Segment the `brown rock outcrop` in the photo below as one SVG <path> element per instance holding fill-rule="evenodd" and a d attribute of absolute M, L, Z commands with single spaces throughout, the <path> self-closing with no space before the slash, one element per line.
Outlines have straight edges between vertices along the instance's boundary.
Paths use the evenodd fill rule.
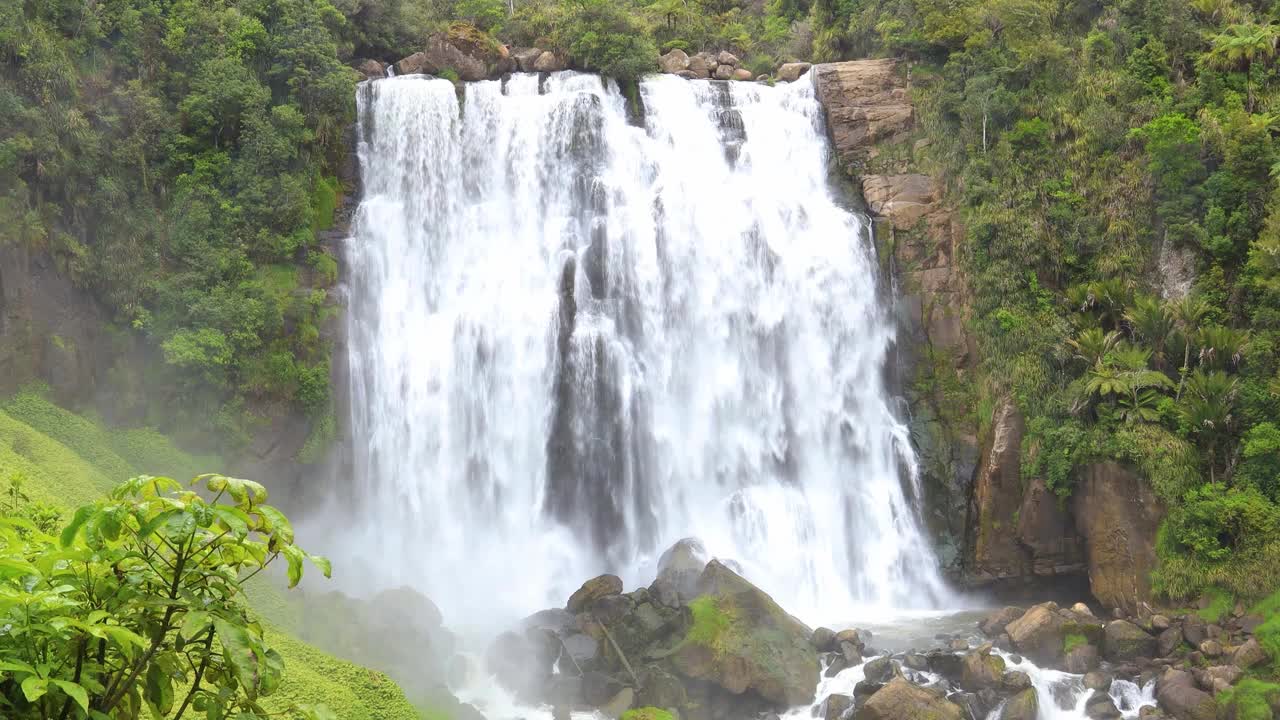
<path fill-rule="evenodd" d="M 1030 571 L 1030 562 L 1026 552 L 1016 543 L 1014 531 L 1016 515 L 1021 504 L 1020 454 L 1024 420 L 1015 403 L 1007 397 L 999 403 L 995 411 L 989 442 L 985 448 L 974 485 L 971 530 L 973 538 L 971 574 L 986 580 L 996 580 L 1027 575 Z"/>
<path fill-rule="evenodd" d="M 1029 552 L 1032 565 L 1031 570 L 1034 575 L 1043 577 L 1070 574 L 1079 574 L 1085 567 L 1081 542 L 1076 531 L 1073 517 L 1057 496 L 1049 490 L 1042 479 L 1036 477 L 1028 483 L 1018 512 L 1017 541 Z"/>
<path fill-rule="evenodd" d="M 906 139 L 912 128 L 914 113 L 905 84 L 898 74 L 898 62 L 892 59 L 855 61 L 818 65 L 815 70 L 818 96 L 826 111 L 836 153 L 844 167 L 860 172 L 866 161 L 879 153 L 878 144 L 898 142 Z"/>
<path fill-rule="evenodd" d="M 1073 495 L 1074 521 L 1085 543 L 1091 592 L 1104 605 L 1121 609 L 1134 616 L 1151 598 L 1150 574 L 1156 563 L 1154 540 L 1164 513 L 1163 505 L 1143 478 L 1116 463 L 1096 463 L 1083 468 Z"/>

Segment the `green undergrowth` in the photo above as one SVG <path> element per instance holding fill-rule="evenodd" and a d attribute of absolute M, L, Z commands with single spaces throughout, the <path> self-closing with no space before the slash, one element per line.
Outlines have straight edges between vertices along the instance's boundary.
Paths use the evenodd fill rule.
<path fill-rule="evenodd" d="M 1249 610 L 1250 614 L 1257 615 L 1267 620 L 1254 631 L 1256 638 L 1272 660 L 1271 673 L 1275 678 L 1280 679 L 1280 589 L 1258 603 Z"/>
<path fill-rule="evenodd" d="M 1272 702 L 1280 702 L 1280 684 L 1268 682 L 1254 678 L 1244 678 L 1236 686 L 1216 696 L 1219 708 L 1225 712 L 1225 716 L 1240 720 L 1273 720 Z"/>
<path fill-rule="evenodd" d="M 1223 619 L 1233 608 L 1235 601 L 1231 594 L 1217 589 L 1211 589 L 1205 593 L 1211 602 L 1205 607 L 1197 610 L 1196 614 L 1208 623 L 1216 623 Z"/>
<path fill-rule="evenodd" d="M 15 479 L 31 502 L 57 508 L 67 517 L 69 509 L 97 500 L 123 479 L 144 473 L 186 478 L 216 469 L 221 461 L 211 456 L 194 456 L 184 452 L 158 431 L 148 429 L 108 430 L 99 423 L 56 406 L 33 390 L 0 401 L 0 491 L 5 491 Z M 267 582 L 258 582 L 250 593 L 250 603 L 266 623 L 268 641 L 283 657 L 287 668 L 280 689 L 264 703 L 269 710 L 282 710 L 293 702 L 324 703 L 344 720 L 417 720 L 422 717 L 447 720 L 451 715 L 437 711 L 424 713 L 414 708 L 401 689 L 384 674 L 341 660 L 297 639 L 290 632 L 283 591 Z"/>
<path fill-rule="evenodd" d="M 674 720 L 674 716 L 668 711 L 654 707 L 643 707 L 626 711 L 621 717 L 621 720 Z"/>

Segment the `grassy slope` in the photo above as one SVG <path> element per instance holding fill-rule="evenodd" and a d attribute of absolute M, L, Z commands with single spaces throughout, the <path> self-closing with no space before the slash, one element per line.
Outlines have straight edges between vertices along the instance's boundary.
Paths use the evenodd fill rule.
<path fill-rule="evenodd" d="M 190 456 L 174 447 L 165 437 L 151 430 L 109 431 L 89 420 L 55 406 L 34 393 L 24 393 L 0 403 L 0 490 L 7 488 L 7 480 L 17 473 L 24 477 L 23 489 L 33 500 L 67 508 L 95 500 L 121 480 L 143 472 L 185 478 L 219 468 L 215 458 Z M 285 682 L 267 705 L 282 708 L 295 701 L 324 702 L 343 720 L 417 720 L 420 716 L 397 685 L 380 673 L 337 659 L 268 624 L 268 641 L 280 652 L 286 663 Z M 254 592 L 254 600 L 271 604 L 273 592 Z M 263 607 L 263 615 L 272 618 L 272 607 Z"/>

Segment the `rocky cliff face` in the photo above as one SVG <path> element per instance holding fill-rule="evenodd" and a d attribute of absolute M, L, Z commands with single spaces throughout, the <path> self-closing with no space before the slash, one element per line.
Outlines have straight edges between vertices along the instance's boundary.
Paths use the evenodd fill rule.
<path fill-rule="evenodd" d="M 944 559 L 958 579 L 967 584 L 1011 589 L 1048 583 L 1074 585 L 1087 577 L 1093 594 L 1106 605 L 1134 613 L 1150 598 L 1149 572 L 1155 564 L 1152 543 L 1163 512 L 1145 480 L 1112 463 L 1084 468 L 1070 502 L 1057 497 L 1040 478 L 1022 476 L 1023 417 L 1008 397 L 997 402 L 981 439 L 969 408 L 950 408 L 947 383 L 964 382 L 976 363 L 977 348 L 965 328 L 969 305 L 965 276 L 957 261 L 965 233 L 939 179 L 921 172 L 928 140 L 917 127 L 907 66 L 890 58 L 819 65 L 812 70 L 838 160 L 863 197 L 875 223 L 876 242 L 899 293 L 899 374 L 911 411 L 910 422 L 927 480 L 927 515 Z"/>
<path fill-rule="evenodd" d="M 917 130 L 905 65 L 889 58 L 818 65 L 813 70 L 819 99 L 825 108 L 828 126 L 838 160 L 864 198 L 875 221 L 876 241 L 900 295 L 896 311 L 899 321 L 898 349 L 903 388 L 911 408 L 912 435 L 917 442 L 929 488 L 927 516 L 944 562 L 958 567 L 966 529 L 964 519 L 978 453 L 976 429 L 954 421 L 937 387 L 936 376 L 968 373 L 971 341 L 964 329 L 965 281 L 956 263 L 958 244 L 964 235 L 954 212 L 945 204 L 940 181 L 920 172 L 916 155 L 928 144 Z"/>
<path fill-rule="evenodd" d="M 62 274 L 48 255 L 17 244 L 0 244 L 0 396 L 11 394 L 27 383 L 44 382 L 51 388 L 58 402 L 66 404 L 85 398 L 92 398 L 108 389 L 107 374 L 115 357 L 128 349 L 129 341 L 108 331 L 108 312 Z"/>

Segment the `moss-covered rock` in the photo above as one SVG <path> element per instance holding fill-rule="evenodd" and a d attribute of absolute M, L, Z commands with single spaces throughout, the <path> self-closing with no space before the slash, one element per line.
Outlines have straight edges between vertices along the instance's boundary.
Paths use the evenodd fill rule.
<path fill-rule="evenodd" d="M 698 581 L 699 596 L 691 603 L 692 623 L 682 643 L 672 659 L 676 669 L 686 677 L 706 679 L 735 694 L 753 691 L 766 701 L 779 706 L 794 706 L 812 701 L 820 671 L 816 650 L 811 641 L 813 631 L 787 613 L 768 595 L 717 561 L 711 561 Z"/>
<path fill-rule="evenodd" d="M 1124 661 L 1142 657 L 1150 658 L 1156 655 L 1157 647 L 1156 639 L 1144 630 L 1130 622 L 1123 620 L 1115 620 L 1105 626 L 1105 636 L 1103 646 L 1103 653 L 1106 658 L 1113 661 Z"/>

